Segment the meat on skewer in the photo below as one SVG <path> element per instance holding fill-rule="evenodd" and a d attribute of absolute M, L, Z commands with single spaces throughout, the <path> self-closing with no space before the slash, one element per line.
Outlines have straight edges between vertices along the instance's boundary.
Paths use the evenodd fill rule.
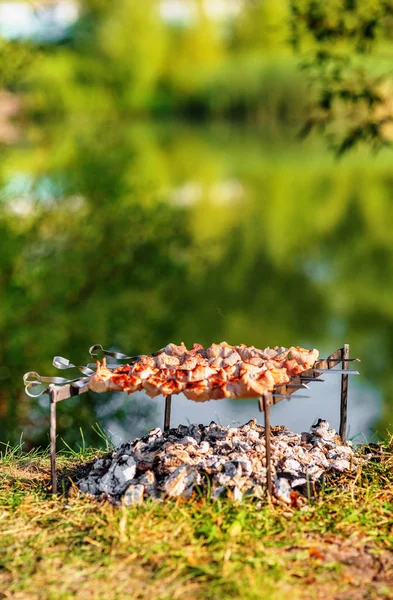
<path fill-rule="evenodd" d="M 113 371 L 106 366 L 105 359 L 98 365 L 96 373 L 90 378 L 89 388 L 95 392 L 114 391 L 124 391 L 130 393 L 143 390 L 150 396 L 177 394 L 183 392 L 188 399 L 201 402 L 214 399 L 229 398 L 253 398 L 273 390 L 276 385 L 288 383 L 290 379 L 313 367 L 319 356 L 318 349 L 308 350 L 297 346 L 288 348 L 281 347 L 258 349 L 252 346 L 241 345 L 233 346 L 224 342 L 205 348 L 195 343 L 189 351 L 183 343 L 179 345 L 169 344 L 151 356 L 142 356 L 132 364 L 116 367 Z"/>

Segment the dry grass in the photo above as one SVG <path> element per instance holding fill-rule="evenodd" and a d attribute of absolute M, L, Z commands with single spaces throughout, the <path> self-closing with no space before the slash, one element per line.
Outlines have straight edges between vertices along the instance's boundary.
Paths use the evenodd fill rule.
<path fill-rule="evenodd" d="M 356 475 L 342 480 L 324 491 L 306 507 L 297 508 L 268 504 L 259 507 L 252 499 L 241 505 L 195 497 L 192 502 L 147 503 L 140 507 L 118 508 L 70 494 L 54 498 L 48 495 L 49 463 L 47 456 L 7 452 L 0 464 L 0 598 L 23 600 L 81 599 L 86 600 L 176 598 L 220 600 L 224 598 L 291 600 L 318 599 L 393 599 L 393 471 L 392 445 L 386 445 L 379 460 L 372 461 Z M 60 459 L 60 471 L 66 475 L 92 457 L 86 451 L 82 456 Z"/>

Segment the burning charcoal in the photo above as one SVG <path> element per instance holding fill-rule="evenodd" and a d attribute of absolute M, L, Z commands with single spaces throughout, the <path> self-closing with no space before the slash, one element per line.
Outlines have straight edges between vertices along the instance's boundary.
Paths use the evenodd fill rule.
<path fill-rule="evenodd" d="M 98 493 L 98 488 L 97 481 L 92 477 L 88 477 L 90 478 L 87 478 L 77 482 L 77 484 L 81 492 L 85 494 L 90 494 L 94 496 L 97 496 L 99 492 Z"/>
<path fill-rule="evenodd" d="M 163 434 L 161 428 L 155 428 L 149 432 L 149 436 L 148 437 L 149 441 L 151 441 L 154 439 L 161 438 Z"/>
<path fill-rule="evenodd" d="M 247 423 L 239 427 L 238 428 L 238 432 L 244 433 L 243 432 L 247 433 L 252 429 L 254 428 L 256 421 L 253 419 Z"/>
<path fill-rule="evenodd" d="M 198 426 L 194 424 L 190 424 L 188 428 L 188 435 L 196 440 L 197 443 L 199 444 L 201 440 L 201 433 L 200 429 L 203 429 L 203 424 L 202 426 L 200 425 Z"/>
<path fill-rule="evenodd" d="M 215 479 L 220 485 L 224 486 L 228 486 L 230 483 L 232 479 L 233 478 L 229 475 L 224 473 L 218 472 L 220 473 L 216 473 Z"/>
<path fill-rule="evenodd" d="M 240 489 L 236 486 L 235 487 L 229 490 L 228 491 L 228 497 L 232 499 L 235 502 L 241 503 L 243 499 L 243 495 Z"/>
<path fill-rule="evenodd" d="M 295 433 L 284 427 L 274 427 L 273 430 L 273 435 L 279 437 L 280 441 L 282 441 L 288 443 L 296 443 L 298 444 L 301 440 L 301 435 Z M 280 431 L 276 430 L 280 429 Z"/>
<path fill-rule="evenodd" d="M 252 466 L 251 461 L 247 458 L 246 458 L 242 460 L 239 460 L 239 464 L 241 468 L 243 473 L 246 475 L 251 475 L 253 469 Z"/>
<path fill-rule="evenodd" d="M 134 477 L 136 470 L 136 462 L 131 456 L 123 455 L 116 459 L 108 470 L 98 483 L 98 490 L 102 493 L 113 495 L 119 495 L 123 493 L 128 484 Z"/>
<path fill-rule="evenodd" d="M 187 465 L 181 465 L 169 476 L 162 487 L 164 492 L 169 496 L 181 496 L 189 487 L 199 483 L 200 477 L 198 479 L 198 473 L 191 467 Z"/>
<path fill-rule="evenodd" d="M 155 490 L 156 484 L 156 477 L 153 471 L 146 471 L 144 474 L 139 477 L 138 482 L 140 484 L 144 485 L 145 489 L 146 487 L 146 492 L 149 494 Z"/>
<path fill-rule="evenodd" d="M 300 463 L 296 460 L 292 458 L 289 458 L 284 462 L 283 467 L 284 470 L 289 472 L 295 474 L 295 475 L 300 471 L 301 467 Z"/>
<path fill-rule="evenodd" d="M 307 474 L 312 480 L 316 480 L 320 478 L 324 471 L 325 470 L 317 465 L 313 465 L 313 466 L 307 468 Z"/>
<path fill-rule="evenodd" d="M 317 436 L 325 440 L 332 440 L 336 435 L 336 431 L 329 428 L 329 424 L 326 420 L 318 419 L 317 423 L 311 427 L 311 432 L 313 436 Z"/>
<path fill-rule="evenodd" d="M 296 479 L 294 479 L 291 483 L 291 487 L 294 488 L 302 486 L 305 486 L 307 482 L 306 478 L 300 477 Z"/>
<path fill-rule="evenodd" d="M 210 449 L 210 445 L 209 442 L 205 441 L 204 441 L 200 443 L 199 448 L 199 453 L 202 454 L 206 454 L 208 453 Z"/>
<path fill-rule="evenodd" d="M 178 441 L 178 443 L 184 445 L 188 445 L 190 444 L 197 447 L 198 443 L 195 438 L 194 438 L 190 436 L 185 436 Z"/>
<path fill-rule="evenodd" d="M 248 443 L 244 441 L 236 440 L 235 440 L 233 444 L 233 447 L 246 452 L 250 450 L 251 450 L 252 446 Z"/>
<path fill-rule="evenodd" d="M 350 471 L 350 466 L 351 468 L 350 461 L 346 458 L 337 458 L 330 463 L 330 468 L 337 471 L 341 472 Z"/>
<path fill-rule="evenodd" d="M 95 461 L 86 477 L 77 482 L 81 491 L 97 497 L 106 497 L 112 504 L 120 505 L 122 495 L 124 504 L 129 505 L 141 502 L 144 496 L 162 501 L 162 498 L 180 497 L 191 498 L 197 485 L 203 490 L 208 489 L 206 484 L 208 475 L 213 498 L 218 498 L 226 493 L 231 500 L 240 502 L 244 496 L 264 497 L 266 490 L 266 452 L 263 428 L 253 419 L 241 427 L 222 427 L 213 422 L 208 425 L 180 425 L 166 433 L 157 428 L 143 438 L 122 445 L 112 455 Z M 310 488 L 328 472 L 343 472 L 358 468 L 361 459 L 349 444 L 344 445 L 326 421 L 320 419 L 311 429 L 311 433 L 298 435 L 282 426 L 272 428 L 271 449 L 271 471 L 274 482 L 273 495 L 285 502 L 291 502 L 290 494 L 293 489 L 307 497 Z"/>
<path fill-rule="evenodd" d="M 223 467 L 227 461 L 226 461 L 225 457 L 221 457 L 214 455 L 206 457 L 206 462 L 205 460 L 206 467 L 216 471 L 217 472 L 221 471 Z"/>
<path fill-rule="evenodd" d="M 343 457 L 348 458 L 353 455 L 353 451 L 351 447 L 345 446 L 337 446 L 333 449 L 329 450 L 327 454 L 327 458 L 332 459 L 340 458 Z"/>
<path fill-rule="evenodd" d="M 240 465 L 238 463 L 234 462 L 227 462 L 224 466 L 224 472 L 231 478 L 241 475 L 242 470 Z"/>
<path fill-rule="evenodd" d="M 247 433 L 247 438 L 253 441 L 258 440 L 259 440 L 260 434 L 259 436 L 259 432 L 253 429 L 250 429 Z"/>
<path fill-rule="evenodd" d="M 176 435 L 180 438 L 182 438 L 189 435 L 189 427 L 184 425 L 179 425 L 175 431 Z"/>
<path fill-rule="evenodd" d="M 309 454 L 312 460 L 315 460 L 317 463 L 325 468 L 329 468 L 329 463 L 325 455 L 321 449 L 319 448 L 312 448 Z"/>
<path fill-rule="evenodd" d="M 99 476 L 103 474 L 107 471 L 111 464 L 111 463 L 110 459 L 104 459 L 97 459 L 94 464 L 92 470 L 92 474 Z"/>
<path fill-rule="evenodd" d="M 213 499 L 217 499 L 225 495 L 226 494 L 226 490 L 225 486 L 221 486 L 214 488 L 211 494 L 211 496 Z"/>
<path fill-rule="evenodd" d="M 124 505 L 129 506 L 143 503 L 144 487 L 143 485 L 135 484 L 131 484 L 126 490 L 124 495 L 123 500 Z"/>
<path fill-rule="evenodd" d="M 218 428 L 220 427 L 216 426 L 210 430 L 205 437 L 206 441 L 213 442 L 213 443 L 220 440 L 225 440 L 227 437 L 227 432 L 222 428 Z"/>
<path fill-rule="evenodd" d="M 154 462 L 157 462 L 159 457 L 161 453 L 155 452 L 148 452 L 144 453 L 134 452 L 133 455 L 134 459 L 136 462 L 138 471 L 144 472 L 152 469 Z"/>
<path fill-rule="evenodd" d="M 256 498 L 261 499 L 265 497 L 266 495 L 266 490 L 260 485 L 256 485 L 251 488 L 252 490 L 252 495 Z"/>
<path fill-rule="evenodd" d="M 308 444 L 312 441 L 313 435 L 310 433 L 306 432 L 302 432 L 301 435 L 301 442 L 307 444 Z"/>
<path fill-rule="evenodd" d="M 281 500 L 290 505 L 291 501 L 290 494 L 292 490 L 291 485 L 291 477 L 284 473 L 278 473 L 274 479 L 275 489 L 276 496 Z"/>

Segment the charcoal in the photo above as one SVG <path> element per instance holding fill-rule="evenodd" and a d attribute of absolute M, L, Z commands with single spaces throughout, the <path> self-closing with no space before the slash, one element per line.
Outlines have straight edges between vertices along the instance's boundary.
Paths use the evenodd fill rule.
<path fill-rule="evenodd" d="M 162 487 L 165 494 L 169 496 L 181 496 L 185 494 L 185 498 L 189 496 L 192 489 L 196 484 L 200 482 L 200 475 L 193 468 L 188 465 L 181 465 L 169 476 Z"/>
<path fill-rule="evenodd" d="M 199 445 L 199 453 L 203 455 L 208 453 L 210 449 L 210 446 L 209 442 L 205 441 L 202 441 Z"/>
<path fill-rule="evenodd" d="M 229 476 L 230 478 L 234 478 L 236 475 L 240 475 L 242 471 L 241 466 L 236 462 L 230 462 L 232 461 L 228 462 L 224 465 L 224 470 L 225 474 Z M 240 474 L 239 472 L 240 469 Z"/>
<path fill-rule="evenodd" d="M 114 461 L 108 470 L 98 483 L 98 489 L 100 493 L 118 495 L 123 493 L 134 476 L 136 471 L 136 462 L 132 456 L 124 455 L 122 454 Z"/>
<path fill-rule="evenodd" d="M 241 502 L 246 495 L 260 499 L 266 495 L 267 476 L 264 428 L 253 419 L 240 427 L 224 427 L 212 422 L 208 425 L 181 425 L 164 433 L 158 428 L 149 432 L 147 436 L 121 445 L 112 455 L 95 460 L 85 477 L 76 482 L 81 492 L 99 498 L 105 498 L 117 506 L 122 503 L 126 506 L 142 503 L 147 498 L 162 501 L 176 497 L 191 498 L 197 488 L 214 499 L 225 497 L 235 502 Z M 318 481 L 322 481 L 327 473 L 338 474 L 356 470 L 366 457 L 359 455 L 349 442 L 343 443 L 327 421 L 319 419 L 309 432 L 295 433 L 283 426 L 272 427 L 271 446 L 271 469 L 273 485 L 273 495 L 282 502 L 291 503 L 291 492 L 296 489 L 296 495 L 309 496 Z"/>
<path fill-rule="evenodd" d="M 130 484 L 126 490 L 123 497 L 123 502 L 125 506 L 129 506 L 137 504 L 142 504 L 143 502 L 144 490 L 144 486 L 139 484 Z"/>
<path fill-rule="evenodd" d="M 281 473 L 276 475 L 274 479 L 275 493 L 278 498 L 286 503 L 291 503 L 290 494 L 292 490 L 291 481 L 291 477 L 286 477 L 286 473 Z"/>

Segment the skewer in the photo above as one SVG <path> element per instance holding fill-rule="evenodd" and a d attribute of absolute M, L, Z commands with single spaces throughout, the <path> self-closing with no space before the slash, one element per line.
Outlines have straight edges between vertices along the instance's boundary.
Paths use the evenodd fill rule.
<path fill-rule="evenodd" d="M 317 369 L 312 369 L 312 372 L 319 373 L 338 374 L 355 375 L 359 375 L 359 371 L 355 370 L 339 369 L 332 369 L 334 368 L 328 369 L 323 369 L 315 368 Z"/>
<path fill-rule="evenodd" d="M 165 397 L 165 403 L 164 424 L 164 432 L 165 432 L 169 431 L 170 427 L 171 407 L 172 396 L 170 395 L 169 395 Z"/>
<path fill-rule="evenodd" d="M 303 388 L 309 389 L 309 387 L 307 384 L 303 383 L 282 383 L 284 384 L 279 384 L 279 386 L 291 387 L 300 389 Z"/>
<path fill-rule="evenodd" d="M 310 398 L 310 396 L 306 395 L 300 395 L 292 396 L 292 394 L 277 394 L 273 393 L 272 396 L 274 398 L 279 398 L 283 399 L 287 398 L 289 400 L 293 399 L 291 398 L 293 397 L 297 399 L 301 399 Z"/>
<path fill-rule="evenodd" d="M 342 362 L 341 360 L 337 359 L 328 358 L 324 359 L 321 358 L 320 361 L 331 362 L 333 362 L 337 363 Z M 346 361 L 344 362 L 358 362 L 360 363 L 362 361 L 358 358 L 348 358 L 344 360 Z"/>

